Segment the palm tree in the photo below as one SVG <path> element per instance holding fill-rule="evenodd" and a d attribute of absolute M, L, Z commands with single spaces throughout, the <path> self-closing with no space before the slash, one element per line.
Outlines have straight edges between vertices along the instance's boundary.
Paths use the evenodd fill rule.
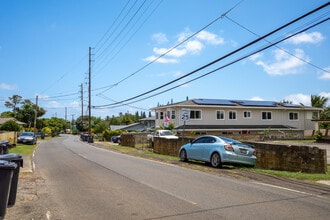
<path fill-rule="evenodd" d="M 323 110 L 320 115 L 320 119 L 330 119 L 330 109 L 329 105 L 327 108 L 326 104 L 329 100 L 329 98 L 323 96 L 311 95 L 311 103 L 313 107 L 323 108 Z M 326 129 L 325 134 L 325 136 L 328 136 L 328 132 L 330 123 L 323 123 L 320 125 Z"/>
<path fill-rule="evenodd" d="M 311 103 L 312 107 L 314 107 L 323 108 L 323 110 L 326 106 L 325 107 L 326 103 L 330 100 L 328 98 L 323 96 L 311 95 Z"/>

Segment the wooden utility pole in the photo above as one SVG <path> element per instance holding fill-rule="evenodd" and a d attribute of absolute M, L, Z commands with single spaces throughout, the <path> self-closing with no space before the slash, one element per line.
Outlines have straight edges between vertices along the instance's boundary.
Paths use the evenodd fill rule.
<path fill-rule="evenodd" d="M 88 134 L 91 135 L 91 47 L 89 47 L 89 69 L 88 73 L 89 77 L 88 76 L 89 80 L 88 86 L 89 100 L 89 104 L 88 108 L 89 112 L 88 123 Z"/>
<path fill-rule="evenodd" d="M 81 83 L 81 106 L 82 104 L 81 112 L 81 116 L 82 128 L 84 132 L 84 117 L 83 113 L 84 111 L 84 105 L 83 101 L 84 103 L 83 96 L 83 83 Z"/>

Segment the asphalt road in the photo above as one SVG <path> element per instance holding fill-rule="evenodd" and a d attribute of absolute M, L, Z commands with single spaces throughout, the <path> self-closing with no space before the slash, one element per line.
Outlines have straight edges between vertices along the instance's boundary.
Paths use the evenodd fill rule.
<path fill-rule="evenodd" d="M 185 168 L 178 166 L 134 157 L 98 148 L 82 142 L 75 136 L 65 136 L 41 143 L 36 150 L 34 158 L 35 164 L 35 171 L 38 179 L 35 206 L 27 206 L 19 213 L 15 217 L 11 212 L 7 219 L 328 219 L 330 214 L 330 194 L 323 191 L 311 190 L 305 188 L 285 187 L 261 181 L 217 175 Z"/>

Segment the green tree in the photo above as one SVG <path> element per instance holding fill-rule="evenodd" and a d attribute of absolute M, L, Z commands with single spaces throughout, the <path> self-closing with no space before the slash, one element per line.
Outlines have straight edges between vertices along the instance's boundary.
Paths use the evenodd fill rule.
<path fill-rule="evenodd" d="M 22 101 L 22 96 L 16 95 L 12 95 L 14 96 L 7 98 L 10 100 L 5 102 L 5 106 L 9 108 L 12 108 L 12 112 L 15 113 L 16 111 L 17 109 L 18 111 L 18 105 L 22 103 L 23 99 Z"/>
<path fill-rule="evenodd" d="M 2 112 L 0 116 L 0 117 L 5 118 L 11 117 L 15 117 L 15 114 L 14 113 L 9 111 L 4 111 L 6 112 Z"/>
<path fill-rule="evenodd" d="M 13 120 L 10 120 L 6 122 L 0 126 L 0 130 L 5 131 L 18 131 L 22 130 L 22 127 Z"/>
<path fill-rule="evenodd" d="M 28 126 L 29 128 L 34 126 L 34 123 L 35 111 L 37 111 L 37 118 L 43 116 L 46 112 L 44 109 L 38 106 L 37 108 L 36 105 L 29 100 L 25 100 L 22 102 L 20 107 L 16 109 L 16 117 L 14 117 L 20 121 L 25 122 Z"/>

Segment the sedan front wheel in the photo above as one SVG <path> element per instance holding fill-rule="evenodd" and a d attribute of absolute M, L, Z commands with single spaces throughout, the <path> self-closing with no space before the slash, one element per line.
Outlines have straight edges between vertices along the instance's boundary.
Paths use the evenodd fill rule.
<path fill-rule="evenodd" d="M 221 158 L 219 154 L 217 153 L 213 153 L 211 157 L 211 163 L 212 167 L 216 168 L 220 168 L 221 166 Z"/>
<path fill-rule="evenodd" d="M 182 149 L 180 152 L 180 161 L 184 161 L 183 162 L 187 161 L 187 155 L 186 150 Z"/>

